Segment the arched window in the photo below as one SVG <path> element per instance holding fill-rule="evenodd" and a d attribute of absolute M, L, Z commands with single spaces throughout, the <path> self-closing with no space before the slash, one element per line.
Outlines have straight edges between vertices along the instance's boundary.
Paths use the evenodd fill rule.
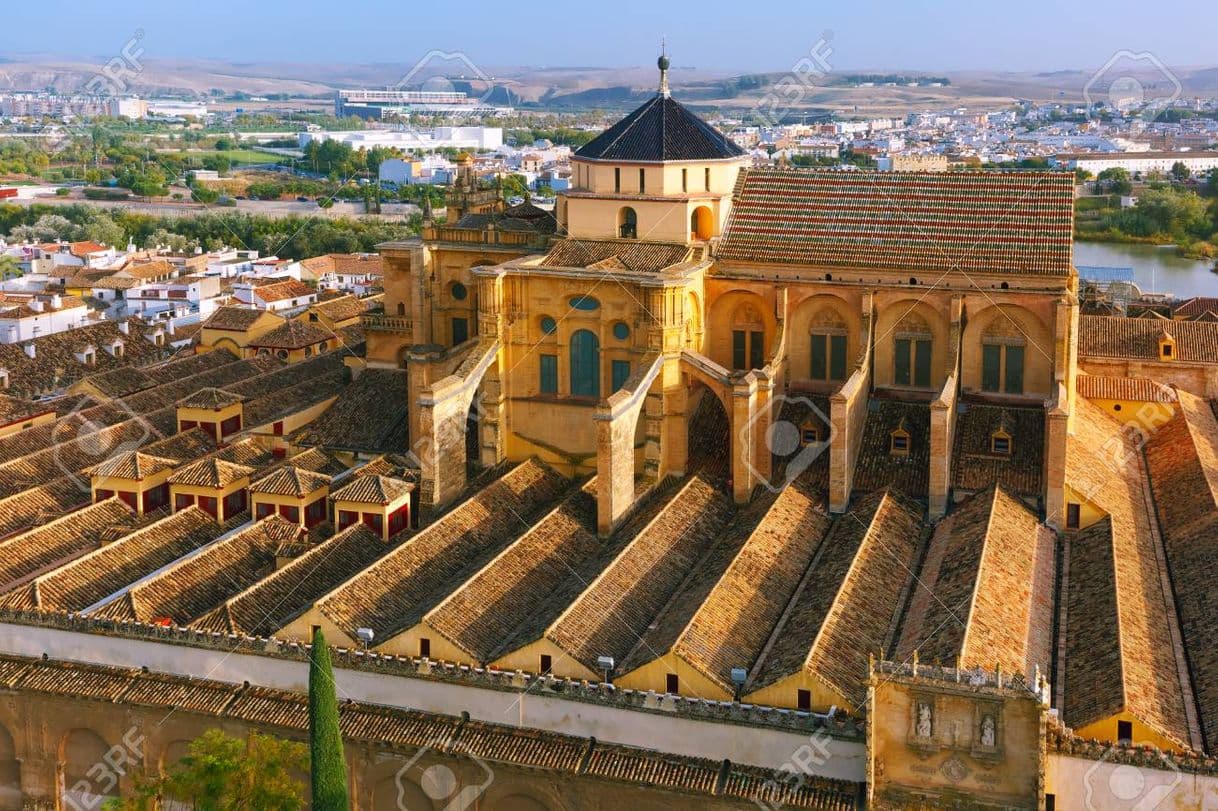
<path fill-rule="evenodd" d="M 910 386 L 920 388 L 928 388 L 932 386 L 932 337 L 929 327 L 924 320 L 915 314 L 910 314 L 901 321 L 894 336 L 894 383 L 899 386 Z"/>
<path fill-rule="evenodd" d="M 570 345 L 570 390 L 573 397 L 599 397 L 600 389 L 600 372 L 599 368 L 600 354 L 599 340 L 593 332 L 586 330 L 578 330 L 572 334 Z"/>
<path fill-rule="evenodd" d="M 733 315 L 732 330 L 732 345 L 733 369 L 738 370 L 764 368 L 764 347 L 765 329 L 761 314 L 750 303 L 737 308 Z"/>
<path fill-rule="evenodd" d="M 847 378 L 847 325 L 834 310 L 826 307 L 814 315 L 811 321 L 810 379 L 821 381 L 841 381 Z"/>
<path fill-rule="evenodd" d="M 713 216 L 709 207 L 705 206 L 698 206 L 691 214 L 691 236 L 696 239 L 703 240 L 709 240 L 714 234 L 714 223 Z"/>
<path fill-rule="evenodd" d="M 619 237 L 624 238 L 633 239 L 637 238 L 637 215 L 633 208 L 627 206 L 620 209 L 618 216 L 618 227 Z"/>

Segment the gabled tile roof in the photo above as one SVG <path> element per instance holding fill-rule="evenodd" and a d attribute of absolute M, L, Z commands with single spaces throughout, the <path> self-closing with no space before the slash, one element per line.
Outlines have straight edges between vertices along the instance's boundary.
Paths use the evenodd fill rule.
<path fill-rule="evenodd" d="M 292 465 L 288 465 L 278 469 L 266 476 L 251 483 L 250 492 L 257 493 L 301 497 L 306 496 L 329 484 L 331 480 L 331 476 L 311 472 Z"/>
<path fill-rule="evenodd" d="M 178 464 L 178 460 L 155 456 L 137 451 L 130 451 L 107 459 L 101 463 L 82 470 L 85 474 L 103 479 L 116 478 L 135 480 L 142 479 L 173 468 Z"/>
<path fill-rule="evenodd" d="M 260 348 L 285 349 L 300 349 L 326 341 L 336 340 L 334 333 L 318 325 L 303 321 L 293 321 L 285 323 L 273 329 L 249 343 L 251 347 Z"/>
<path fill-rule="evenodd" d="M 110 498 L 42 524 L 21 534 L 12 536 L 0 542 L 0 592 L 7 591 L 34 576 L 70 561 L 97 547 L 106 532 L 112 528 L 130 528 L 136 521 L 133 511 L 117 498 Z M 0 506 L 7 506 L 6 499 Z"/>
<path fill-rule="evenodd" d="M 92 616 L 147 623 L 167 618 L 177 625 L 186 625 L 274 571 L 276 549 L 287 540 L 295 539 L 301 528 L 274 515 L 246 529 L 218 541 L 174 563 L 151 577 L 136 584 L 117 599 L 99 608 Z"/>
<path fill-rule="evenodd" d="M 188 408 L 208 410 L 219 410 L 229 406 L 243 402 L 245 398 L 238 394 L 213 387 L 207 387 L 199 390 L 178 401 L 176 405 L 181 408 Z"/>
<path fill-rule="evenodd" d="M 1069 172 L 1003 172 L 999 171 L 919 172 L 747 169 L 738 178 L 730 218 L 716 256 L 722 261 L 791 264 L 840 269 L 887 269 L 937 274 L 949 271 L 1067 276 L 1072 268 L 1074 177 Z"/>
<path fill-rule="evenodd" d="M 489 662 L 499 647 L 537 607 L 537 603 L 561 588 L 572 575 L 586 582 L 590 562 L 603 547 L 596 533 L 596 497 L 593 480 L 576 490 L 551 512 L 543 517 L 483 568 L 453 591 L 424 617 L 424 622 L 479 662 Z"/>
<path fill-rule="evenodd" d="M 657 94 L 575 152 L 575 157 L 590 160 L 643 162 L 714 160 L 737 157 L 745 154 L 743 149 L 668 95 Z"/>
<path fill-rule="evenodd" d="M 1118 400 L 1164 403 L 1173 403 L 1177 401 L 1176 391 L 1169 386 L 1149 378 L 1107 376 L 1087 374 L 1078 374 L 1076 386 L 1077 391 L 1081 396 L 1093 399 Z"/>
<path fill-rule="evenodd" d="M 571 268 L 586 268 L 613 260 L 611 268 L 600 268 L 623 272 L 645 274 L 655 274 L 668 267 L 679 264 L 690 258 L 693 249 L 684 244 L 620 239 L 569 239 L 556 242 L 540 264 L 541 267 Z"/>
<path fill-rule="evenodd" d="M 416 488 L 414 484 L 403 480 L 375 474 L 354 476 L 351 482 L 332 492 L 331 496 L 334 501 L 347 501 L 364 504 L 387 505 L 404 497 Z"/>
<path fill-rule="evenodd" d="M 249 307 L 224 306 L 217 309 L 203 324 L 203 328 L 236 331 L 246 331 L 260 318 L 267 312 Z"/>
<path fill-rule="evenodd" d="M 1190 320 L 1204 316 L 1208 313 L 1218 313 L 1218 297 L 1192 297 L 1177 305 L 1173 309 L 1173 317 Z"/>
<path fill-rule="evenodd" d="M 54 412 L 54 408 L 44 403 L 38 403 L 0 394 L 0 427 L 10 425 L 42 415 Z"/>
<path fill-rule="evenodd" d="M 310 608 L 313 603 L 341 584 L 367 568 L 393 548 L 363 524 L 357 524 L 341 532 L 230 598 L 192 623 L 193 627 L 201 630 L 269 637 Z"/>
<path fill-rule="evenodd" d="M 291 278 L 283 281 L 257 286 L 252 293 L 263 302 L 269 303 L 292 299 L 304 298 L 315 295 L 316 290 L 308 285 Z"/>
<path fill-rule="evenodd" d="M 17 610 L 80 612 L 214 539 L 222 530 L 204 511 L 191 507 L 135 531 L 50 572 L 0 598 L 0 606 Z"/>
<path fill-rule="evenodd" d="M 1212 605 L 1216 571 L 1215 541 L 1218 537 L 1218 422 L 1209 403 L 1181 390 L 1177 412 L 1168 422 L 1149 432 L 1145 453 L 1172 579 L 1184 644 L 1188 656 L 1206 749 L 1212 750 L 1218 743 L 1218 618 Z"/>
<path fill-rule="evenodd" d="M 700 604 L 670 646 L 656 646 L 652 632 L 642 638 L 621 669 L 632 670 L 669 650 L 728 693 L 735 690 L 729 673 L 733 667 L 753 667 L 831 524 L 825 508 L 823 493 L 799 477 L 783 489 Z"/>
<path fill-rule="evenodd" d="M 930 410 L 928 404 L 891 400 L 873 400 L 867 415 L 855 473 L 854 490 L 859 493 L 881 490 L 891 487 L 916 498 L 926 498 L 929 487 L 930 444 L 929 439 Z M 891 450 L 891 434 L 900 425 L 910 434 L 910 447 L 907 455 L 892 455 Z"/>
<path fill-rule="evenodd" d="M 409 447 L 408 414 L 404 404 L 408 398 L 406 372 L 402 370 L 370 369 L 365 370 L 339 394 L 338 399 L 320 416 L 296 434 L 293 440 L 295 444 L 366 453 L 405 452 Z"/>
<path fill-rule="evenodd" d="M 1046 677 L 1050 672 L 1053 623 L 1051 609 L 1055 570 L 1055 536 L 1023 502 L 997 485 L 971 496 L 936 526 L 917 580 L 895 652 L 897 661 L 908 661 L 916 650 L 923 662 L 949 667 L 993 669 L 997 664 L 1005 673 L 1023 673 L 1031 681 L 1036 665 Z"/>
<path fill-rule="evenodd" d="M 170 476 L 168 480 L 170 484 L 216 488 L 223 488 L 256 472 L 257 468 L 226 461 L 219 458 L 212 457 L 203 459 L 182 467 Z"/>
<path fill-rule="evenodd" d="M 1218 363 L 1218 323 L 1202 321 L 1165 321 L 1115 316 L 1080 316 L 1078 351 L 1080 359 L 1089 357 L 1130 359 L 1159 361 L 1159 339 L 1166 329 L 1175 340 L 1176 362 L 1186 362 L 1212 364 Z"/>
<path fill-rule="evenodd" d="M 563 493 L 569 484 L 565 477 L 540 461 L 526 460 L 423 529 L 377 563 L 318 601 L 317 608 L 353 638 L 360 627 L 372 627 L 378 640 L 387 640 L 403 629 L 410 628 L 466 578 L 525 531 Z"/>
<path fill-rule="evenodd" d="M 1145 473 L 1137 439 L 1090 401 L 1080 398 L 1075 401 L 1074 433 L 1068 437 L 1066 478 L 1072 488 L 1109 515 L 1069 540 L 1065 628 L 1065 683 L 1061 693 L 1063 721 L 1074 729 L 1108 718 L 1124 709 L 1160 734 L 1188 747 L 1190 736 L 1171 627 L 1176 614 L 1163 590 L 1163 574 L 1155 548 L 1154 519 L 1147 501 Z"/>
<path fill-rule="evenodd" d="M 924 537 L 921 506 L 901 494 L 882 491 L 862 498 L 852 510 L 836 519 L 812 561 L 791 601 L 781 625 L 774 629 L 772 647 L 756 668 L 747 690 L 759 689 L 802 671 L 814 673 L 857 707 L 864 706 L 869 656 L 890 645 L 891 634 L 907 583 L 911 580 Z"/>
<path fill-rule="evenodd" d="M 582 665 L 595 672 L 599 656 L 608 655 L 621 662 L 718 538 L 732 513 L 731 498 L 704 477 L 695 476 L 675 493 L 664 508 L 578 596 L 546 630 L 545 635 Z"/>

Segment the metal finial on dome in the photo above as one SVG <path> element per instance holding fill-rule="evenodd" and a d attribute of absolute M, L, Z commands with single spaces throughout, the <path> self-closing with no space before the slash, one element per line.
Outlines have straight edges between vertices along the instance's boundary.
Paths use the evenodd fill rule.
<path fill-rule="evenodd" d="M 657 61 L 657 65 L 660 72 L 660 78 L 659 91 L 660 95 L 667 97 L 670 95 L 668 80 L 668 72 L 670 65 L 670 60 L 666 52 L 666 41 L 662 36 L 661 49 L 661 54 Z"/>

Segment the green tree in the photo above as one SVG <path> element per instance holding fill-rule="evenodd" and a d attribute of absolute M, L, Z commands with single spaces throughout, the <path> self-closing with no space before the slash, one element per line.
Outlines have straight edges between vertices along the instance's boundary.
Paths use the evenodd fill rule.
<path fill-rule="evenodd" d="M 1176 181 L 1181 182 L 1188 180 L 1191 176 L 1191 172 L 1187 166 L 1181 161 L 1176 161 L 1172 166 L 1170 171 L 1172 176 Z"/>
<path fill-rule="evenodd" d="M 340 727 L 335 683 L 329 649 L 321 628 L 314 630 L 310 659 L 309 684 L 309 718 L 312 796 L 312 806 L 315 811 L 346 811 L 349 807 L 347 791 L 347 773 Z"/>
<path fill-rule="evenodd" d="M 21 271 L 16 260 L 13 256 L 6 254 L 0 254 L 0 280 L 5 280 L 17 277 L 21 275 Z"/>
<path fill-rule="evenodd" d="M 175 808 L 188 808 L 199 811 L 296 811 L 304 805 L 304 782 L 297 777 L 308 765 L 306 748 L 303 744 L 255 733 L 247 741 L 227 735 L 219 729 L 211 729 L 190 743 L 187 754 L 162 777 L 137 781 L 136 790 L 131 796 L 106 803 L 106 811 L 155 811 L 169 800 Z"/>
<path fill-rule="evenodd" d="M 1124 195 L 1130 194 L 1132 190 L 1132 183 L 1129 171 L 1118 166 L 1101 171 L 1096 178 L 1101 187 L 1110 193 Z"/>
<path fill-rule="evenodd" d="M 515 174 L 510 174 L 502 179 L 502 192 L 504 199 L 509 199 L 513 197 L 525 197 L 528 193 L 527 179 L 523 175 Z"/>

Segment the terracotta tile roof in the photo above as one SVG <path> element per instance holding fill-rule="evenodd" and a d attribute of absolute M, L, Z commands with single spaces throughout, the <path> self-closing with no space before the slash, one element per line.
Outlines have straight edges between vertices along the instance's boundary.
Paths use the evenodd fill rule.
<path fill-rule="evenodd" d="M 772 646 L 756 668 L 747 690 L 760 689 L 803 670 L 817 675 L 857 707 L 864 706 L 869 656 L 891 646 L 891 634 L 907 583 L 911 581 L 925 537 L 921 507 L 901 494 L 881 492 L 864 497 L 851 511 L 836 519 L 818 549 L 792 600 L 783 622 L 774 630 Z"/>
<path fill-rule="evenodd" d="M 1198 321 L 1164 321 L 1116 316 L 1080 316 L 1078 352 L 1081 359 L 1093 357 L 1133 359 L 1159 361 L 1159 338 L 1166 329 L 1175 340 L 1177 362 L 1218 363 L 1218 323 Z"/>
<path fill-rule="evenodd" d="M 54 413 L 54 408 L 44 403 L 37 403 L 5 395 L 0 395 L 0 426 L 6 426 L 32 419 L 43 414 Z"/>
<path fill-rule="evenodd" d="M 597 658 L 606 654 L 621 662 L 719 537 L 733 511 L 730 497 L 707 479 L 696 475 L 668 500 L 664 508 L 580 594 L 545 631 L 545 636 L 587 668 L 598 670 Z"/>
<path fill-rule="evenodd" d="M 288 279 L 283 281 L 258 286 L 254 291 L 254 295 L 263 302 L 270 303 L 291 299 L 305 298 L 316 294 L 315 288 L 294 279 Z"/>
<path fill-rule="evenodd" d="M 178 401 L 176 405 L 181 408 L 188 408 L 210 410 L 219 410 L 229 406 L 243 402 L 245 398 L 238 394 L 212 387 L 208 387 L 199 390 Z"/>
<path fill-rule="evenodd" d="M 1214 579 L 1214 539 L 1218 537 L 1218 423 L 1209 403 L 1181 390 L 1177 412 L 1167 423 L 1150 432 L 1145 453 L 1179 613 L 1184 646 L 1187 651 L 1206 747 L 1211 750 L 1218 742 L 1218 619 L 1213 611 L 1212 598 Z"/>
<path fill-rule="evenodd" d="M 612 259 L 615 263 L 607 270 L 643 274 L 655 274 L 669 267 L 687 261 L 693 250 L 685 244 L 619 239 L 565 239 L 556 243 L 540 263 L 540 267 L 573 268 L 586 268 Z"/>
<path fill-rule="evenodd" d="M 489 662 L 503 643 L 546 597 L 557 591 L 572 577 L 583 583 L 588 582 L 591 566 L 603 546 L 596 533 L 596 495 L 593 480 L 575 491 L 475 574 L 448 595 L 424 617 L 424 622 L 480 663 Z"/>
<path fill-rule="evenodd" d="M 773 770 L 733 763 L 658 752 L 571 735 L 370 704 L 343 702 L 339 709 L 339 726 L 346 741 L 380 752 L 411 753 L 428 746 L 456 758 L 475 758 L 481 763 L 496 766 L 541 769 L 564 781 L 583 775 L 642 788 L 655 788 L 684 794 L 734 798 L 743 804 L 849 811 L 856 807 L 860 784 L 811 776 L 797 782 L 773 779 Z M 297 738 L 307 734 L 307 696 L 297 693 L 119 668 L 8 656 L 0 658 L 0 689 L 20 696 L 37 693 L 168 711 L 186 711 L 215 718 L 213 725 L 240 722 L 279 728 L 281 736 Z"/>
<path fill-rule="evenodd" d="M 235 331 L 246 331 L 260 318 L 264 315 L 265 311 L 248 307 L 224 306 L 217 309 L 203 324 L 204 329 L 217 329 Z"/>
<path fill-rule="evenodd" d="M 923 403 L 908 403 L 892 400 L 873 400 L 866 419 L 855 472 L 854 491 L 858 494 L 892 487 L 916 498 L 926 498 L 929 487 L 929 435 L 930 407 Z M 902 426 L 910 435 L 910 449 L 906 456 L 891 454 L 891 432 Z"/>
<path fill-rule="evenodd" d="M 287 465 L 276 470 L 270 474 L 252 482 L 250 488 L 251 493 L 271 494 L 298 497 L 306 496 L 329 484 L 331 480 L 330 476 L 307 471 L 292 465 Z"/>
<path fill-rule="evenodd" d="M 216 488 L 223 488 L 256 472 L 256 468 L 241 464 L 232 463 L 219 458 L 211 457 L 183 466 L 169 477 L 170 484 Z"/>
<path fill-rule="evenodd" d="M 332 590 L 366 569 L 393 548 L 363 524 L 358 524 L 341 532 L 230 598 L 192 623 L 193 627 L 203 630 L 269 637 L 284 627 Z"/>
<path fill-rule="evenodd" d="M 89 494 L 83 491 L 77 477 L 64 476 L 42 484 L 29 488 L 0 499 L 0 541 L 31 528 L 43 525 L 47 522 L 89 503 Z"/>
<path fill-rule="evenodd" d="M 0 606 L 18 610 L 81 612 L 131 584 L 210 542 L 220 534 L 221 528 L 204 511 L 191 507 L 146 526 L 35 579 L 32 583 L 9 593 L 0 600 Z"/>
<path fill-rule="evenodd" d="M 413 483 L 402 480 L 374 474 L 354 476 L 352 481 L 332 492 L 333 501 L 348 501 L 365 504 L 386 505 L 404 497 L 416 487 Z"/>
<path fill-rule="evenodd" d="M 20 343 L 0 344 L 0 367 L 9 371 L 8 395 L 29 398 L 37 395 L 60 392 L 84 377 L 117 368 L 134 366 L 166 358 L 169 350 L 155 345 L 144 337 L 149 328 L 136 318 L 127 321 L 129 334 L 122 333 L 117 321 L 103 320 L 81 327 L 44 336 Z M 86 345 L 94 345 L 93 365 L 81 362 L 76 355 Z M 116 358 L 103 349 L 118 340 L 124 341 L 123 355 Z M 27 357 L 25 346 L 35 346 L 35 358 Z"/>
<path fill-rule="evenodd" d="M 1136 442 L 1118 423 L 1084 398 L 1075 401 L 1074 433 L 1068 437 L 1066 481 L 1109 516 L 1071 539 L 1068 547 L 1065 634 L 1065 682 L 1061 697 L 1064 723 L 1076 729 L 1124 710 L 1160 734 L 1187 746 L 1190 741 L 1171 630 L 1174 614 L 1162 590 L 1162 574 L 1154 546 L 1153 525 L 1145 495 L 1145 472 Z"/>
<path fill-rule="evenodd" d="M 300 526 L 273 515 L 250 527 L 202 548 L 197 553 L 184 558 L 131 587 L 125 594 L 95 611 L 93 616 L 112 619 L 146 622 L 168 619 L 177 625 L 184 626 L 275 571 L 276 550 L 282 543 L 295 539 L 300 533 Z"/>
<path fill-rule="evenodd" d="M 672 652 L 728 693 L 735 691 L 729 673 L 733 667 L 753 667 L 831 524 L 825 508 L 823 491 L 798 478 L 782 490 L 670 647 Z M 666 651 L 651 644 L 646 636 L 627 659 L 623 669 L 632 669 Z M 644 644 L 651 648 L 650 656 L 639 651 Z"/>
<path fill-rule="evenodd" d="M 1055 566 L 1055 536 L 1022 501 L 997 485 L 971 496 L 936 526 L 913 592 L 895 658 L 907 662 L 916 650 L 924 663 L 953 667 L 993 669 L 997 664 L 1007 673 L 1024 673 L 1030 680 L 1037 665 L 1046 676 L 1050 674 L 1053 619 L 1052 614 Z"/>
<path fill-rule="evenodd" d="M 8 537 L 0 543 L 0 591 L 8 591 L 32 577 L 78 557 L 97 547 L 108 529 L 134 526 L 135 520 L 134 512 L 115 497 L 52 520 L 18 535 Z M 0 502 L 0 506 L 7 506 L 6 502 Z"/>
<path fill-rule="evenodd" d="M 142 479 L 172 468 L 179 464 L 178 460 L 155 456 L 137 451 L 130 451 L 109 458 L 102 462 L 85 469 L 81 472 L 100 479 L 115 478 L 135 480 Z"/>
<path fill-rule="evenodd" d="M 99 374 L 89 375 L 83 378 L 78 385 L 87 384 L 92 388 L 109 397 L 120 398 L 157 386 L 157 381 L 143 369 L 138 367 L 120 367 Z"/>
<path fill-rule="evenodd" d="M 378 254 L 327 254 L 321 256 L 309 258 L 301 261 L 301 265 L 319 276 L 329 272 L 345 275 L 383 275 L 383 258 Z"/>
<path fill-rule="evenodd" d="M 315 324 L 301 321 L 288 321 L 250 342 L 250 347 L 261 348 L 284 349 L 301 349 L 308 346 L 313 346 L 322 342 L 336 340 L 335 334 L 329 330 Z"/>
<path fill-rule="evenodd" d="M 928 268 L 957 269 L 965 273 L 1070 274 L 1072 261 L 1074 176 L 1070 173 L 977 171 L 939 173 L 862 171 L 745 169 L 737 181 L 730 218 L 716 256 L 725 261 L 797 264 L 831 268 L 873 268 L 926 272 Z"/>
<path fill-rule="evenodd" d="M 320 301 L 310 306 L 309 310 L 310 314 L 316 313 L 331 323 L 337 323 L 357 319 L 367 311 L 367 303 L 353 295 L 348 294 L 324 301 Z"/>
<path fill-rule="evenodd" d="M 296 444 L 367 453 L 405 452 L 409 448 L 408 415 L 403 405 L 408 396 L 405 370 L 366 369 L 348 386 L 343 390 L 332 406 L 293 437 Z"/>
<path fill-rule="evenodd" d="M 1169 386 L 1147 378 L 1106 376 L 1086 374 L 1078 374 L 1076 383 L 1077 391 L 1080 395 L 1092 399 L 1119 400 L 1165 403 L 1177 402 L 1176 391 Z"/>
<path fill-rule="evenodd" d="M 353 638 L 359 627 L 372 627 L 378 640 L 387 640 L 400 631 L 414 626 L 429 610 L 514 539 L 521 535 L 569 485 L 565 477 L 539 461 L 531 460 L 519 464 L 398 547 L 392 553 L 321 600 L 316 607 Z"/>
<path fill-rule="evenodd" d="M 1175 306 L 1172 312 L 1174 317 L 1189 320 L 1204 316 L 1208 313 L 1218 313 L 1218 297 L 1192 297 Z"/>
<path fill-rule="evenodd" d="M 1015 494 L 1037 500 L 1043 495 L 1043 467 L 1045 412 L 1043 408 L 1018 408 L 969 403 L 966 409 L 958 411 L 954 442 L 953 485 L 964 493 L 976 492 L 987 488 L 996 482 Z M 1011 455 L 994 454 L 991 450 L 991 437 L 1000 427 L 1011 436 Z"/>

